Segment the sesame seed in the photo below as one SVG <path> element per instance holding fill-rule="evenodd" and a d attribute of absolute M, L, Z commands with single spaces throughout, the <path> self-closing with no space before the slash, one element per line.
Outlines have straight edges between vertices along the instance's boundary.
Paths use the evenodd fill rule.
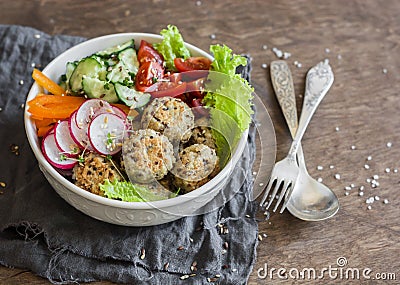
<path fill-rule="evenodd" d="M 267 64 L 265 63 L 264 63 L 260 66 L 264 69 L 268 68 L 267 67 Z"/>
<path fill-rule="evenodd" d="M 364 167 L 366 169 L 370 169 L 370 166 L 367 164 L 365 164 Z"/>
<path fill-rule="evenodd" d="M 196 1 L 196 6 L 201 6 L 202 2 L 200 1 Z"/>
<path fill-rule="evenodd" d="M 368 161 L 372 160 L 372 156 L 368 156 L 367 159 Z"/>
<path fill-rule="evenodd" d="M 4 182 L 0 182 L 0 186 L 3 188 L 7 187 L 6 186 L 6 183 Z"/>
<path fill-rule="evenodd" d="M 379 201 L 380 200 L 379 196 L 376 196 L 374 197 L 375 201 Z"/>
<path fill-rule="evenodd" d="M 335 130 L 337 132 L 341 129 L 338 127 L 336 127 Z"/>
<path fill-rule="evenodd" d="M 321 183 L 323 180 L 320 176 L 317 180 L 317 181 Z"/>
<path fill-rule="evenodd" d="M 345 192 L 345 195 L 348 196 L 349 194 L 349 192 Z"/>
<path fill-rule="evenodd" d="M 334 165 L 330 165 L 329 167 L 330 169 L 334 169 Z"/>
<path fill-rule="evenodd" d="M 387 74 L 388 70 L 385 68 L 383 68 L 382 71 L 384 74 Z"/>
<path fill-rule="evenodd" d="M 367 178 L 366 181 L 367 183 L 371 183 L 371 179 L 369 178 Z"/>
<path fill-rule="evenodd" d="M 180 279 L 183 280 L 188 279 L 190 276 L 187 274 L 180 276 Z"/>
<path fill-rule="evenodd" d="M 398 169 L 396 167 L 393 171 L 394 173 L 398 173 Z"/>
<path fill-rule="evenodd" d="M 37 65 L 33 62 L 31 64 L 32 69 L 33 68 Z"/>
<path fill-rule="evenodd" d="M 0 112 L 3 110 L 0 106 Z"/>
<path fill-rule="evenodd" d="M 248 218 L 250 218 L 250 215 L 246 214 L 245 216 Z"/>
<path fill-rule="evenodd" d="M 323 170 L 323 166 L 318 165 L 317 168 L 317 170 Z"/>
<path fill-rule="evenodd" d="M 370 204 L 367 208 L 369 210 L 373 209 L 372 208 Z"/>
<path fill-rule="evenodd" d="M 302 66 L 301 62 L 300 64 L 299 62 L 296 66 L 297 68 L 301 68 Z"/>
<path fill-rule="evenodd" d="M 229 246 L 228 242 L 225 241 L 224 244 L 224 248 L 227 249 L 229 248 Z"/>
<path fill-rule="evenodd" d="M 388 204 L 389 203 L 388 199 L 384 199 L 383 202 L 384 204 Z"/>
<path fill-rule="evenodd" d="M 386 146 L 389 148 L 392 147 L 392 143 L 391 142 L 387 142 Z"/>
<path fill-rule="evenodd" d="M 352 189 L 351 188 L 350 186 L 346 186 L 345 189 L 346 190 L 348 191 Z"/>
<path fill-rule="evenodd" d="M 355 144 L 354 146 L 353 144 L 351 147 L 352 150 L 355 150 L 356 148 Z"/>
<path fill-rule="evenodd" d="M 266 238 L 267 238 L 268 235 L 264 233 L 263 232 L 263 237 Z"/>
<path fill-rule="evenodd" d="M 167 270 L 169 266 L 169 262 L 168 262 L 164 264 L 164 270 Z"/>
<path fill-rule="evenodd" d="M 386 173 L 390 173 L 390 168 L 386 168 L 385 171 Z"/>
<path fill-rule="evenodd" d="M 23 79 L 22 81 L 21 79 L 19 82 L 20 85 L 23 85 L 24 83 Z"/>
<path fill-rule="evenodd" d="M 141 254 L 140 259 L 142 259 L 142 261 L 145 257 L 145 250 L 143 247 L 141 250 Z"/>
<path fill-rule="evenodd" d="M 325 53 L 330 53 L 330 49 L 329 48 L 325 48 Z"/>
<path fill-rule="evenodd" d="M 260 187 L 264 186 L 264 183 L 260 183 L 259 185 Z"/>
<path fill-rule="evenodd" d="M 365 187 L 363 186 L 364 185 L 360 186 L 359 190 L 362 191 L 363 191 Z"/>
<path fill-rule="evenodd" d="M 223 253 L 223 255 L 227 253 L 227 250 L 223 249 L 221 252 L 222 255 Z"/>
<path fill-rule="evenodd" d="M 232 272 L 237 272 L 237 269 L 233 268 L 235 269 L 232 269 Z"/>
<path fill-rule="evenodd" d="M 359 192 L 359 196 L 363 196 L 364 194 L 364 192 Z"/>
<path fill-rule="evenodd" d="M 267 45 L 263 45 L 262 48 L 263 50 L 267 50 L 268 48 L 268 46 Z"/>
<path fill-rule="evenodd" d="M 36 34 L 33 36 L 37 39 L 38 39 L 42 36 L 40 34 Z"/>
<path fill-rule="evenodd" d="M 351 183 L 353 184 L 350 184 L 350 187 L 353 188 L 355 187 L 355 184 Z"/>
<path fill-rule="evenodd" d="M 257 175 L 257 172 L 254 172 L 251 174 L 256 175 Z"/>
<path fill-rule="evenodd" d="M 22 110 L 25 106 L 25 104 L 21 104 L 20 107 Z"/>
<path fill-rule="evenodd" d="M 184 247 L 182 246 L 180 246 L 176 249 L 180 251 L 184 249 Z"/>
<path fill-rule="evenodd" d="M 291 55 L 292 54 L 288 52 L 284 52 L 283 55 L 283 59 L 288 59 Z"/>
<path fill-rule="evenodd" d="M 341 178 L 340 174 L 336 174 L 334 175 L 335 179 L 340 180 Z"/>
<path fill-rule="evenodd" d="M 257 240 L 262 241 L 262 239 L 263 239 L 261 235 L 259 233 L 258 238 L 259 239 Z"/>
<path fill-rule="evenodd" d="M 377 180 L 378 178 L 379 180 L 379 175 L 375 174 L 374 176 L 373 174 L 373 179 Z"/>
<path fill-rule="evenodd" d="M 339 60 L 343 58 L 342 57 L 339 53 L 337 56 L 337 60 L 338 58 Z"/>
<path fill-rule="evenodd" d="M 216 35 L 215 34 L 211 34 L 210 37 L 211 39 L 215 39 L 216 37 Z"/>

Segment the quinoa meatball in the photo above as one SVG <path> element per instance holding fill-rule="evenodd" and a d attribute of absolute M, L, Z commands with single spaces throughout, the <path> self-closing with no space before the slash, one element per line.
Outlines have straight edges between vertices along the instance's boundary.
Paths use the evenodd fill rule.
<path fill-rule="evenodd" d="M 194 115 L 192 111 L 186 103 L 179 99 L 170 97 L 163 97 L 159 98 L 155 98 L 145 109 L 141 120 L 142 128 L 149 128 L 159 132 L 168 137 L 171 142 L 181 142 L 183 143 L 188 141 L 191 135 L 191 130 L 194 126 Z"/>
<path fill-rule="evenodd" d="M 180 192 L 187 193 L 194 190 L 207 182 L 219 172 L 219 160 L 214 149 L 202 144 L 194 144 L 182 150 L 179 155 L 180 159 L 175 165 L 174 169 L 172 171 L 175 176 L 174 179 L 174 185 L 182 190 Z"/>
<path fill-rule="evenodd" d="M 216 149 L 216 145 L 215 140 L 212 133 L 212 129 L 208 120 L 205 116 L 195 121 L 195 127 L 192 131 L 192 134 L 188 143 L 189 145 L 196 144 L 203 144 L 213 149 Z"/>
<path fill-rule="evenodd" d="M 73 169 L 73 173 L 72 178 L 77 186 L 85 190 L 93 193 L 99 195 L 103 196 L 104 192 L 100 190 L 99 184 L 103 184 L 106 179 L 112 181 L 116 180 L 120 181 L 122 178 L 112 162 L 104 156 L 95 153 L 89 152 L 83 156 L 84 162 L 76 164 Z"/>
<path fill-rule="evenodd" d="M 175 162 L 175 158 L 173 154 L 173 147 L 167 137 L 151 129 L 145 129 L 132 132 L 129 137 L 124 140 L 122 148 L 122 158 L 125 171 L 130 179 L 139 183 L 148 183 L 163 178 L 173 166 Z"/>

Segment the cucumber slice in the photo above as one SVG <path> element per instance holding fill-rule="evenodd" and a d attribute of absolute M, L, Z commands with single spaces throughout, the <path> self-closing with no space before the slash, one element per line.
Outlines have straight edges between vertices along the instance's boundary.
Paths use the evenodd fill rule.
<path fill-rule="evenodd" d="M 131 48 L 127 48 L 119 53 L 118 58 L 123 64 L 128 71 L 129 69 L 129 72 L 136 74 L 138 70 L 139 66 L 139 61 L 138 63 L 137 55 L 135 49 Z"/>
<path fill-rule="evenodd" d="M 134 47 L 134 41 L 133 39 L 124 43 L 117 45 L 114 46 L 104 50 L 97 53 L 95 54 L 102 57 L 107 56 L 109 56 L 113 54 L 117 54 L 127 48 Z"/>
<path fill-rule="evenodd" d="M 72 73 L 71 77 L 69 81 L 70 88 L 73 92 L 77 92 L 81 90 L 83 88 L 82 85 L 82 78 L 84 75 L 88 77 L 96 78 L 103 73 L 105 69 L 96 59 L 89 57 L 80 61 Z"/>
<path fill-rule="evenodd" d="M 138 108 L 143 106 L 147 104 L 150 100 L 151 96 L 149 93 L 139 92 L 132 88 L 130 88 L 119 83 L 115 83 L 115 90 L 120 100 L 124 102 L 126 105 L 134 108 Z"/>
<path fill-rule="evenodd" d="M 107 83 L 104 81 L 84 75 L 82 77 L 82 83 L 83 89 L 86 95 L 90 98 L 95 98 L 102 99 L 110 103 L 115 103 L 119 101 L 119 99 L 115 91 L 114 85 L 111 83 Z M 107 84 L 108 88 L 107 90 L 106 86 Z"/>
<path fill-rule="evenodd" d="M 66 83 L 68 84 L 72 74 L 75 69 L 77 65 L 77 62 L 68 62 L 66 66 L 66 74 L 65 72 L 66 79 Z"/>
<path fill-rule="evenodd" d="M 122 62 L 120 62 L 117 64 L 108 72 L 106 77 L 108 81 L 110 81 L 114 83 L 120 83 L 124 85 L 128 85 L 133 86 L 134 82 L 130 73 L 128 69 L 126 69 Z"/>

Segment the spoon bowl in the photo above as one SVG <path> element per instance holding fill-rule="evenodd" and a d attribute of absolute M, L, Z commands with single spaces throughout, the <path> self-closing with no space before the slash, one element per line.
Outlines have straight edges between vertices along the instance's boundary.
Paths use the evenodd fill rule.
<path fill-rule="evenodd" d="M 338 211 L 340 207 L 337 197 L 333 191 L 324 184 L 319 182 L 310 176 L 306 168 L 302 151 L 299 151 L 298 159 L 299 161 L 299 174 L 294 188 L 290 198 L 287 204 L 288 211 L 294 216 L 300 219 L 308 221 L 319 221 L 327 219 L 335 215 Z"/>

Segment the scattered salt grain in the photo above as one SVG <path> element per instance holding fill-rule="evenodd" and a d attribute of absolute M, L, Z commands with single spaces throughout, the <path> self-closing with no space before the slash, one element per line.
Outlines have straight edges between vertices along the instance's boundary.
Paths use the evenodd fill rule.
<path fill-rule="evenodd" d="M 340 54 L 338 54 L 337 57 L 338 60 L 341 60 L 342 59 L 342 55 Z"/>
<path fill-rule="evenodd" d="M 202 2 L 200 1 L 196 1 L 196 6 L 201 6 Z"/>
<path fill-rule="evenodd" d="M 283 59 L 288 59 L 291 55 L 292 54 L 288 52 L 284 52 L 283 55 Z"/>
<path fill-rule="evenodd" d="M 317 181 L 321 183 L 323 180 L 320 176 L 317 180 Z"/>
<path fill-rule="evenodd" d="M 359 192 L 359 196 L 361 196 L 361 198 L 364 194 L 364 192 Z"/>
<path fill-rule="evenodd" d="M 367 208 L 369 210 L 373 209 L 372 208 L 370 204 Z"/>
<path fill-rule="evenodd" d="M 379 179 L 379 175 L 375 174 L 374 176 L 373 174 L 373 179 L 378 180 Z"/>
<path fill-rule="evenodd" d="M 362 191 L 366 188 L 362 185 L 363 186 L 360 186 L 359 190 Z"/>
<path fill-rule="evenodd" d="M 392 143 L 391 142 L 387 142 L 386 146 L 389 148 L 392 147 Z"/>
<path fill-rule="evenodd" d="M 385 68 L 383 68 L 382 71 L 384 74 L 387 74 L 388 70 Z"/>
<path fill-rule="evenodd" d="M 317 170 L 323 170 L 323 166 L 318 165 L 317 168 Z"/>
<path fill-rule="evenodd" d="M 386 173 L 390 173 L 390 168 L 386 168 L 385 171 Z"/>
<path fill-rule="evenodd" d="M 257 175 L 257 172 L 254 172 L 251 174 L 256 175 Z"/>
<path fill-rule="evenodd" d="M 211 34 L 210 37 L 212 39 L 216 39 L 216 35 L 215 34 Z"/>
<path fill-rule="evenodd" d="M 275 47 L 273 48 L 272 49 L 272 50 L 278 58 L 282 58 L 283 54 L 283 52 Z"/>
<path fill-rule="evenodd" d="M 21 79 L 19 82 L 20 85 L 23 85 L 24 83 L 23 79 L 22 81 Z"/>
<path fill-rule="evenodd" d="M 40 34 L 36 34 L 33 36 L 37 39 L 38 39 L 42 36 Z"/>
<path fill-rule="evenodd" d="M 368 156 L 367 159 L 369 161 L 373 160 L 372 159 L 372 156 Z"/>
<path fill-rule="evenodd" d="M 350 186 L 352 188 L 356 187 L 355 186 L 355 184 L 351 183 Z"/>
<path fill-rule="evenodd" d="M 325 48 L 325 53 L 330 53 L 330 49 L 329 48 Z"/>
<path fill-rule="evenodd" d="M 352 190 L 351 189 L 351 187 L 350 186 L 346 186 L 344 189 L 348 191 Z"/>
<path fill-rule="evenodd" d="M 349 194 L 349 192 L 345 192 L 345 195 L 348 196 Z"/>
<path fill-rule="evenodd" d="M 371 183 L 371 179 L 369 178 L 367 178 L 366 181 L 367 183 Z"/>
<path fill-rule="evenodd" d="M 335 130 L 336 131 L 338 132 L 340 129 L 339 127 L 336 127 Z"/>
<path fill-rule="evenodd" d="M 263 45 L 262 48 L 263 50 L 267 50 L 268 48 L 268 46 L 267 45 Z"/>
<path fill-rule="evenodd" d="M 389 203 L 388 199 L 384 199 L 383 202 L 384 204 L 388 204 Z"/>
<path fill-rule="evenodd" d="M 0 112 L 3 110 L 0 106 Z"/>
<path fill-rule="evenodd" d="M 366 169 L 370 169 L 370 166 L 367 164 L 365 164 L 364 167 Z"/>
<path fill-rule="evenodd" d="M 393 171 L 394 173 L 398 173 L 398 169 L 396 167 Z M 0 107 L 0 109 L 1 109 L 1 108 Z"/>
<path fill-rule="evenodd" d="M 259 185 L 260 187 L 264 186 L 264 183 L 260 183 Z"/>
<path fill-rule="evenodd" d="M 341 178 L 340 174 L 336 174 L 334 175 L 335 179 L 340 180 Z"/>
<path fill-rule="evenodd" d="M 355 144 L 354 146 L 353 144 L 351 147 L 352 150 L 355 150 L 356 148 Z"/>
<path fill-rule="evenodd" d="M 31 64 L 32 69 L 33 68 L 37 65 L 33 62 Z"/>
<path fill-rule="evenodd" d="M 265 63 L 264 63 L 260 66 L 264 69 L 265 69 L 269 66 Z"/>
<path fill-rule="evenodd" d="M 374 197 L 375 201 L 379 201 L 380 199 L 380 197 L 378 196 L 376 196 Z"/>
<path fill-rule="evenodd" d="M 334 165 L 330 165 L 329 167 L 330 169 L 334 169 Z"/>

